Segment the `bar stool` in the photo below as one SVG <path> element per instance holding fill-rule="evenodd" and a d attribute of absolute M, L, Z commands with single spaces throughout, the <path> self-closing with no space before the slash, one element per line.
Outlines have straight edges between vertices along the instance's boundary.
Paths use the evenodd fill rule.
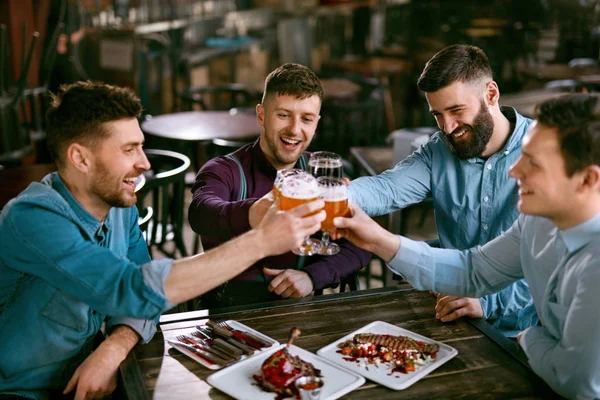
<path fill-rule="evenodd" d="M 177 152 L 165 150 L 145 149 L 146 154 L 151 164 L 151 169 L 145 172 L 146 183 L 138 194 L 137 209 L 144 209 L 146 196 L 150 195 L 150 203 L 154 213 L 148 224 L 146 240 L 150 248 L 155 248 L 170 258 L 174 258 L 177 250 L 183 258 L 188 255 L 183 238 L 183 216 L 184 204 L 185 174 L 191 163 L 188 157 Z M 172 251 L 165 249 L 165 243 L 173 241 L 175 247 Z"/>
<path fill-rule="evenodd" d="M 192 87 L 182 90 L 178 95 L 182 103 L 182 109 L 192 112 L 194 103 L 199 105 L 202 110 L 228 110 L 232 108 L 242 107 L 250 105 L 252 96 L 244 84 L 237 83 L 230 83 L 226 84 L 194 87 Z"/>

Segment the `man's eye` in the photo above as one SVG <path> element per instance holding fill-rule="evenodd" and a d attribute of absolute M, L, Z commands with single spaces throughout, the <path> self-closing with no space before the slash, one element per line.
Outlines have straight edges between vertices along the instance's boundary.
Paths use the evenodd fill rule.
<path fill-rule="evenodd" d="M 277 115 L 279 116 L 278 117 L 282 118 L 286 118 L 288 115 L 289 114 L 281 113 Z"/>
<path fill-rule="evenodd" d="M 313 119 L 311 118 L 304 118 L 303 120 L 308 123 L 313 122 Z"/>

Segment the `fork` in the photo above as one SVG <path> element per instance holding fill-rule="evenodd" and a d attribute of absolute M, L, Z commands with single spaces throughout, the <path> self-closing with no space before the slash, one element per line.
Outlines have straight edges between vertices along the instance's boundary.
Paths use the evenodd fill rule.
<path fill-rule="evenodd" d="M 235 336 L 239 338 L 254 347 L 261 349 L 265 347 L 270 347 L 273 343 L 265 340 L 247 331 L 242 331 L 232 328 L 226 321 L 216 322 L 216 325 L 229 331 Z"/>

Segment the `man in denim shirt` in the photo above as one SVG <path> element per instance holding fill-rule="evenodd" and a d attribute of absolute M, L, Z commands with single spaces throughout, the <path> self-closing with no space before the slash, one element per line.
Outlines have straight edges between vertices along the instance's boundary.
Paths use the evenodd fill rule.
<path fill-rule="evenodd" d="M 54 98 L 47 117 L 49 147 L 57 163 L 58 172 L 49 175 L 40 183 L 33 183 L 21 194 L 7 204 L 0 215 L 0 396 L 20 396 L 33 399 L 54 397 L 76 389 L 75 399 L 101 397 L 114 391 L 119 364 L 138 341 L 148 342 L 156 330 L 155 323 L 163 311 L 206 292 L 236 275 L 265 256 L 281 254 L 300 245 L 304 237 L 319 230 L 324 212 L 305 218 L 301 217 L 324 206 L 320 200 L 284 213 L 272 207 L 256 228 L 202 255 L 174 261 L 168 259 L 151 261 L 137 222 L 135 178 L 150 167 L 142 148 L 144 139 L 136 118 L 141 112 L 140 102 L 132 91 L 99 83 L 83 82 L 63 87 Z M 108 334 L 102 342 L 102 333 Z"/>
<path fill-rule="evenodd" d="M 382 215 L 421 201 L 428 197 L 433 197 L 436 225 L 441 247 L 447 248 L 466 249 L 483 244 L 496 237 L 509 228 L 518 216 L 516 205 L 518 196 L 516 182 L 509 179 L 507 172 L 511 164 L 519 157 L 521 140 L 532 121 L 517 114 L 513 108 L 499 105 L 499 89 L 494 81 L 487 57 L 481 49 L 467 45 L 453 45 L 442 50 L 427 63 L 418 83 L 419 89 L 424 91 L 432 113 L 441 131 L 434 134 L 427 143 L 393 168 L 376 177 L 362 177 L 350 183 L 350 199 L 370 215 Z M 437 317 L 445 321 L 451 321 L 462 316 L 487 319 L 507 336 L 514 337 L 519 331 L 538 322 L 527 284 L 522 280 L 497 293 L 478 299 L 438 296 L 438 301 L 451 301 L 453 308 L 449 314 L 438 313 Z"/>

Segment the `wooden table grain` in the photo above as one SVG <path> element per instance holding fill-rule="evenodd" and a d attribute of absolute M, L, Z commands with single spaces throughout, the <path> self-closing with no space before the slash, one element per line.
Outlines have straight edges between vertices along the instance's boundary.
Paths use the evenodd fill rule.
<path fill-rule="evenodd" d="M 417 291 L 405 286 L 400 286 L 268 303 L 253 309 L 233 309 L 211 312 L 210 318 L 216 320 L 236 320 L 284 343 L 292 326 L 298 326 L 303 332 L 295 344 L 314 353 L 319 349 L 347 334 L 377 320 L 385 321 L 449 345 L 459 350 L 457 356 L 405 390 L 395 391 L 368 380 L 364 385 L 343 397 L 350 399 L 436 399 L 444 398 L 481 399 L 545 399 L 555 397 L 545 383 L 523 364 L 523 354 L 517 344 L 499 335 L 500 345 L 466 319 L 451 323 L 441 323 L 434 318 L 435 298 L 427 292 Z M 169 335 L 204 322 L 209 315 L 208 310 L 186 313 L 167 315 L 161 319 L 160 330 L 149 344 L 137 346 L 120 368 L 128 398 L 181 399 L 229 399 L 227 395 L 207 384 L 206 379 L 213 372 L 170 347 L 164 340 L 163 331 Z M 485 330 L 497 332 L 484 322 Z"/>

